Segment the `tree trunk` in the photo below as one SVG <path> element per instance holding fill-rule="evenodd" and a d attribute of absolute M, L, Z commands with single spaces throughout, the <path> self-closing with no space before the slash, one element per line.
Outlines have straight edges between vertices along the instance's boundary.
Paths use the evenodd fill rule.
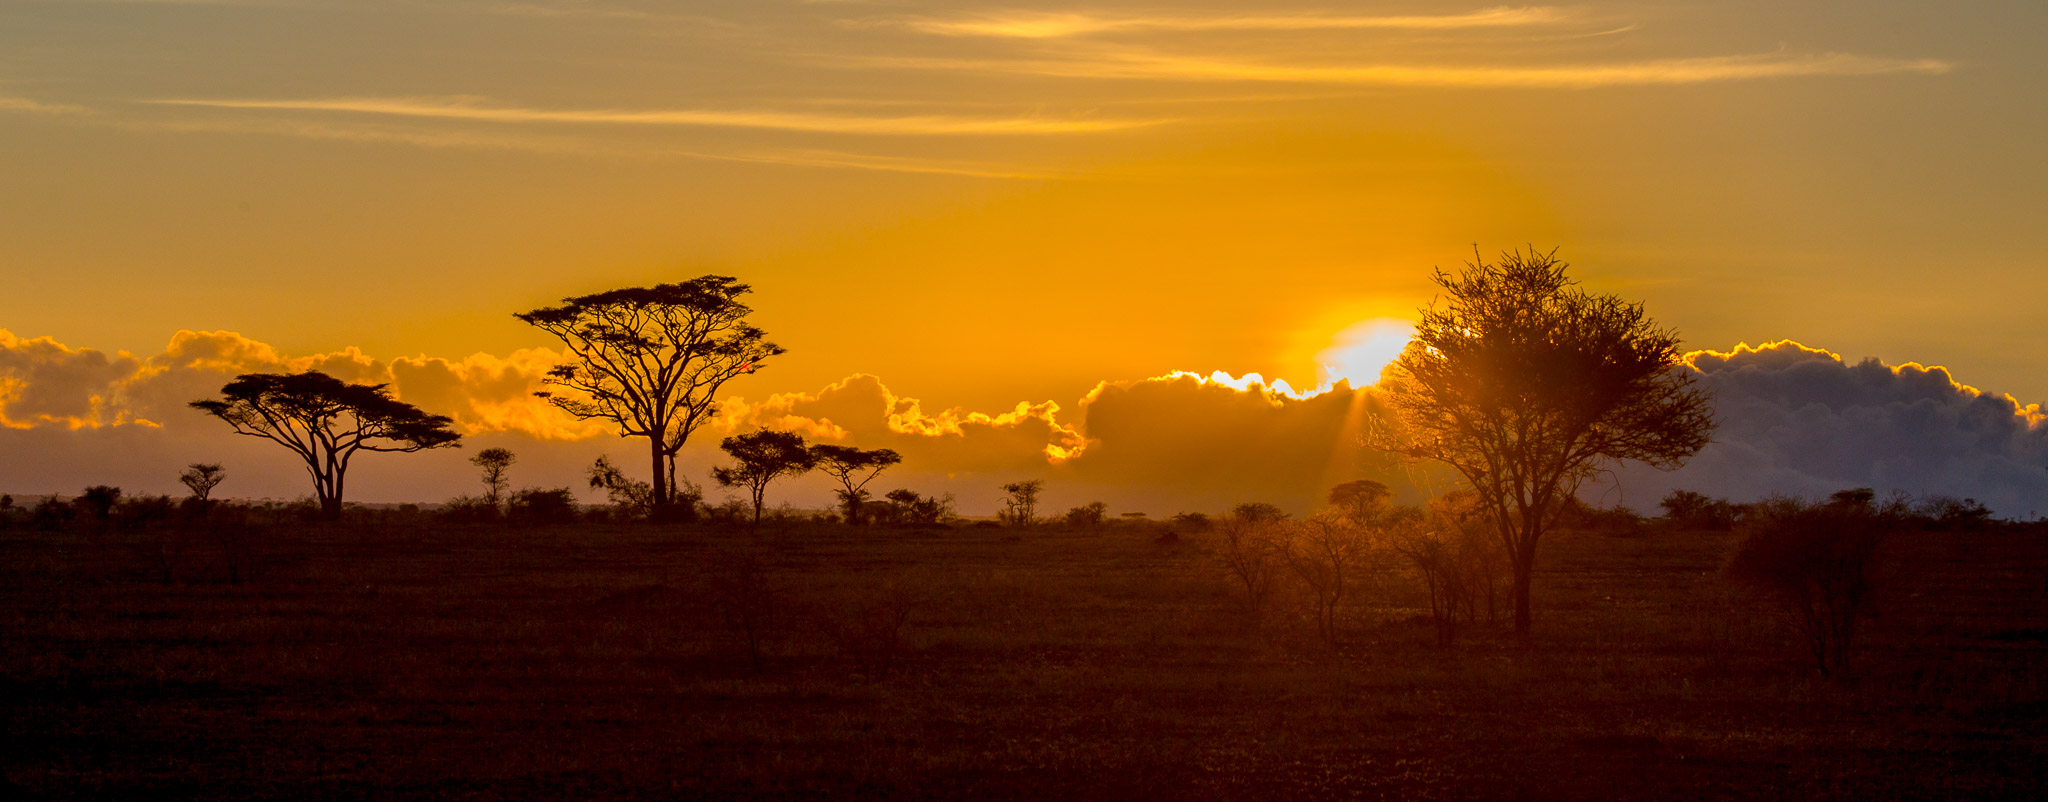
<path fill-rule="evenodd" d="M 658 433 L 650 436 L 652 457 L 651 462 L 652 467 L 650 484 L 651 492 L 651 505 L 657 507 L 664 506 L 670 503 L 672 498 L 667 475 L 662 435 Z"/>
<path fill-rule="evenodd" d="M 1530 566 L 1518 562 L 1515 568 L 1513 588 L 1515 611 L 1515 631 L 1519 640 L 1525 641 L 1529 638 L 1531 621 L 1530 612 L 1530 593 L 1531 575 Z"/>

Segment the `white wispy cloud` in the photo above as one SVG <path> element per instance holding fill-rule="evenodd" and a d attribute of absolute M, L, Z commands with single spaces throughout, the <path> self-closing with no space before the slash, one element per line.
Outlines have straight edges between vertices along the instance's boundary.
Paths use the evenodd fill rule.
<path fill-rule="evenodd" d="M 1092 57 L 1021 59 L 976 59 L 905 57 L 865 58 L 858 62 L 871 66 L 956 71 L 974 71 L 1076 78 L 1432 87 L 1509 88 L 1567 88 L 1691 84 L 1791 77 L 1948 73 L 1954 66 L 1938 59 L 1900 59 L 1840 53 L 1803 54 L 1779 53 L 1643 60 L 1602 64 L 1546 65 L 1369 64 L 1297 65 L 1212 57 L 1175 55 L 1136 49 L 1101 50 Z"/>
<path fill-rule="evenodd" d="M 1073 118 L 1038 116 L 988 116 L 926 115 L 870 116 L 760 110 L 679 109 L 661 110 L 549 109 L 485 105 L 468 98 L 371 98 L 256 100 L 224 99 L 157 99 L 143 102 L 160 105 L 229 109 L 344 113 L 492 123 L 535 123 L 750 128 L 798 132 L 883 135 L 1045 135 L 1097 133 L 1158 125 L 1168 120 Z"/>
<path fill-rule="evenodd" d="M 1120 16 L 1084 13 L 1005 12 L 954 18 L 910 17 L 868 24 L 892 24 L 935 35 L 1041 39 L 1143 31 L 1295 31 L 1371 29 L 1424 30 L 1530 26 L 1560 22 L 1570 15 L 1553 7 L 1497 7 L 1459 14 L 1370 16 L 1322 14 L 1187 16 L 1183 15 Z"/>
<path fill-rule="evenodd" d="M 5 96 L 0 96 L 0 112 L 36 114 L 76 114 L 88 112 L 86 107 L 76 105 L 45 103 L 29 98 Z"/>

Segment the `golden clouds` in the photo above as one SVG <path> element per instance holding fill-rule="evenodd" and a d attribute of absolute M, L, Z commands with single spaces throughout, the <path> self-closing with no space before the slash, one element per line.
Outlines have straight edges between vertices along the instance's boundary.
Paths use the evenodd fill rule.
<path fill-rule="evenodd" d="M 0 425 L 16 428 L 53 425 L 75 429 L 130 425 L 156 426 L 187 413 L 186 402 L 214 395 L 227 380 L 240 373 L 320 370 L 348 382 L 390 384 L 398 397 L 434 413 L 451 415 L 465 432 L 517 432 L 543 439 L 580 439 L 603 433 L 603 427 L 573 419 L 533 397 L 541 375 L 561 358 L 549 349 L 521 349 L 504 358 L 479 353 L 458 361 L 422 356 L 379 361 L 352 347 L 321 354 L 288 358 L 269 345 L 228 331 L 178 331 L 162 353 L 142 359 L 122 351 L 112 355 L 89 349 L 72 349 L 49 338 L 22 339 L 0 329 Z"/>
<path fill-rule="evenodd" d="M 1795 77 L 1909 74 L 1938 75 L 1951 71 L 1954 65 L 1938 59 L 1900 59 L 1841 53 L 1773 53 L 1559 65 L 1467 65 L 1440 63 L 1292 63 L 1245 57 L 1176 54 L 1141 48 L 1104 48 L 1060 58 L 983 59 L 892 57 L 867 60 L 872 65 L 903 68 L 961 70 L 1085 79 L 1150 80 L 1444 88 L 1573 89 L 1626 86 L 1680 85 Z"/>
<path fill-rule="evenodd" d="M 1008 410 L 992 413 L 952 408 L 927 413 L 920 399 L 898 396 L 873 375 L 856 374 L 814 393 L 778 394 L 752 404 L 737 396 L 723 401 L 712 428 L 722 435 L 762 427 L 797 431 L 817 440 L 854 444 L 868 448 L 889 447 L 904 454 L 908 464 L 919 469 L 946 472 L 1012 470 L 1034 470 L 1071 459 L 1085 451 L 1089 442 L 1076 427 L 1060 421 L 1061 406 L 1054 402 L 1020 402 Z"/>
<path fill-rule="evenodd" d="M 533 123 L 748 128 L 798 132 L 873 135 L 1044 135 L 1106 132 L 1155 125 L 1161 120 L 1070 118 L 1038 116 L 997 116 L 925 115 L 876 116 L 766 110 L 671 109 L 664 110 L 548 109 L 486 105 L 473 98 L 361 98 L 258 100 L 224 99 L 163 99 L 148 101 L 158 105 L 250 110 L 340 113 L 492 123 Z"/>
<path fill-rule="evenodd" d="M 953 18 L 912 17 L 895 22 L 913 30 L 938 35 L 1036 39 L 1147 31 L 1299 31 L 1380 29 L 1403 30 L 1442 30 L 1463 28 L 1524 26 L 1556 21 L 1567 16 L 1558 9 L 1545 7 L 1523 8 L 1500 7 L 1461 14 L 1425 16 L 1421 15 L 1372 16 L 1314 14 L 1185 16 L 1166 15 L 1114 16 L 1087 13 L 1005 12 Z"/>

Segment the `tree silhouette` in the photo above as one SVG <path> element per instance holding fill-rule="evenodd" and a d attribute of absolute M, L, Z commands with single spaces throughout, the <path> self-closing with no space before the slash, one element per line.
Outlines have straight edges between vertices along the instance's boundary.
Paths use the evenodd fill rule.
<path fill-rule="evenodd" d="M 483 471 L 482 480 L 486 488 L 484 499 L 495 513 L 504 501 L 508 482 L 506 474 L 509 467 L 516 462 L 516 457 L 509 449 L 494 447 L 481 450 L 469 460 Z"/>
<path fill-rule="evenodd" d="M 815 466 L 816 459 L 800 434 L 763 429 L 759 431 L 726 437 L 720 447 L 735 459 L 735 466 L 714 468 L 713 477 L 722 487 L 747 487 L 751 493 L 755 526 L 759 525 L 766 486 L 777 478 L 800 475 Z"/>
<path fill-rule="evenodd" d="M 225 479 L 226 472 L 220 464 L 194 463 L 181 473 L 179 479 L 191 492 L 199 508 L 203 511 L 209 504 L 211 491 Z"/>
<path fill-rule="evenodd" d="M 460 435 L 451 429 L 452 418 L 431 414 L 391 397 L 384 385 L 350 385 L 320 371 L 291 374 L 242 374 L 222 388 L 222 398 L 194 401 L 190 405 L 229 423 L 240 434 L 267 438 L 292 450 L 304 460 L 324 517 L 331 520 L 340 518 L 347 468 L 358 451 L 409 452 L 459 445 Z"/>
<path fill-rule="evenodd" d="M 1498 265 L 1476 257 L 1460 275 L 1435 274 L 1448 300 L 1424 309 L 1415 336 L 1382 383 L 1406 430 L 1375 432 L 1376 443 L 1412 458 L 1442 461 L 1461 473 L 1489 510 L 1512 563 L 1516 634 L 1528 635 L 1530 581 L 1540 539 L 1560 508 L 1584 480 L 1609 462 L 1634 459 L 1664 470 L 1675 468 L 1706 445 L 1714 425 L 1708 395 L 1681 365 L 1677 335 L 1656 327 L 1639 304 L 1579 290 L 1555 253 L 1504 253 Z"/>
<path fill-rule="evenodd" d="M 715 394 L 726 381 L 759 368 L 763 360 L 786 351 L 765 339 L 765 332 L 743 321 L 752 309 L 736 300 L 751 288 L 727 276 L 706 275 L 678 284 L 622 289 L 565 299 L 563 305 L 518 313 L 514 316 L 559 338 L 577 360 L 551 370 L 544 382 L 570 392 L 543 391 L 536 394 L 580 419 L 602 418 L 618 425 L 622 436 L 647 438 L 650 442 L 652 503 L 665 506 L 674 500 L 675 456 L 696 428 L 715 411 Z"/>
<path fill-rule="evenodd" d="M 1371 523 L 1379 510 L 1392 496 L 1391 490 L 1383 483 L 1369 479 L 1360 479 L 1333 486 L 1328 495 L 1328 503 L 1338 508 L 1355 523 L 1362 525 Z"/>
<path fill-rule="evenodd" d="M 1004 508 L 998 516 L 1005 524 L 1016 526 L 1027 526 L 1035 522 L 1035 510 L 1039 495 L 1043 488 L 1044 480 L 1030 480 L 1002 485 L 1001 489 L 1009 495 L 1004 501 Z"/>
<path fill-rule="evenodd" d="M 830 475 L 842 484 L 843 489 L 837 492 L 845 508 L 847 522 L 852 525 L 860 525 L 861 504 L 870 496 L 863 487 L 884 470 L 901 462 L 901 455 L 890 449 L 864 450 L 850 446 L 823 444 L 810 448 L 819 469 Z"/>

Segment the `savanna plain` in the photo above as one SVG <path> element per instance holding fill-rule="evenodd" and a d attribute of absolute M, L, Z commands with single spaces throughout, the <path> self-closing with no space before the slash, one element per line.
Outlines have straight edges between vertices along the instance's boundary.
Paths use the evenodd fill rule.
<path fill-rule="evenodd" d="M 0 533 L 0 698 L 5 700 L 4 790 L 10 798 L 808 798 L 2019 798 L 2038 793 L 2048 772 L 2048 534 L 2038 523 L 1908 527 L 1886 540 L 1882 574 L 1847 663 L 1816 659 L 1789 606 L 1729 574 L 1742 529 L 1690 528 L 1675 520 L 1587 516 L 1550 535 L 1535 577 L 1533 634 L 1521 640 L 1484 601 L 1433 614 L 1428 576 L 1394 550 L 1357 551 L 1337 599 L 1278 579 L 1256 599 L 1232 564 L 1234 520 L 884 526 L 784 518 L 762 522 L 475 524 L 415 511 L 360 510 L 335 523 L 271 511 L 230 529 L 77 525 L 49 531 L 16 525 Z"/>

